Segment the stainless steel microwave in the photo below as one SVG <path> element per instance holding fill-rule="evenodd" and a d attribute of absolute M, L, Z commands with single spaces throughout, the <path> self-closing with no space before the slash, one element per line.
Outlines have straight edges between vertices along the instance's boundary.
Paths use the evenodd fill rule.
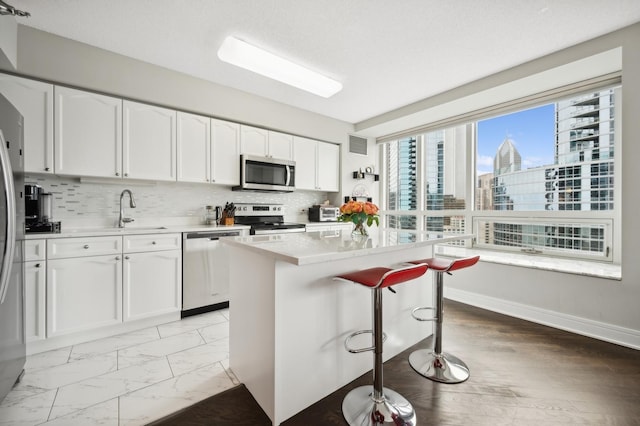
<path fill-rule="evenodd" d="M 237 190 L 270 191 L 275 192 L 293 192 L 295 188 L 295 162 L 291 160 L 273 158 L 248 155 L 241 155 L 240 170 L 240 185 L 232 189 Z"/>

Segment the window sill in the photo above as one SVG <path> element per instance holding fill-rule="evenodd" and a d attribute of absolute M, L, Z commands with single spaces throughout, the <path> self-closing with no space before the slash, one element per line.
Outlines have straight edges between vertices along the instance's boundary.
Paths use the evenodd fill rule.
<path fill-rule="evenodd" d="M 571 259 L 563 259 L 545 256 L 503 252 L 488 250 L 463 248 L 443 245 L 437 245 L 434 254 L 441 256 L 454 257 L 464 257 L 477 255 L 481 255 L 481 261 L 485 262 L 552 271 L 621 281 L 621 265 L 591 261 Z"/>

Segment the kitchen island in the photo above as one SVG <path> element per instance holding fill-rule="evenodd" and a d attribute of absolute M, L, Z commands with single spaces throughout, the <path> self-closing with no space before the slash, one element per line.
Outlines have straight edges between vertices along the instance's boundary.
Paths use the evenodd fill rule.
<path fill-rule="evenodd" d="M 275 426 L 348 383 L 372 368 L 371 353 L 351 354 L 344 349 L 344 338 L 356 330 L 371 329 L 371 292 L 362 286 L 333 280 L 337 274 L 378 266 L 397 267 L 403 262 L 432 256 L 432 245 L 471 237 L 467 235 L 450 236 L 373 228 L 369 240 L 353 241 L 350 232 L 331 231 L 230 238 L 222 241 L 228 246 L 230 257 L 230 368 L 248 389 Z M 433 298 L 431 272 L 418 279 L 395 287 L 397 294 L 384 292 L 384 328 L 387 338 L 384 347 L 385 361 L 431 334 L 431 326 L 414 320 L 410 311 L 418 305 L 430 306 Z M 351 341 L 354 346 L 370 346 L 369 335 Z"/>

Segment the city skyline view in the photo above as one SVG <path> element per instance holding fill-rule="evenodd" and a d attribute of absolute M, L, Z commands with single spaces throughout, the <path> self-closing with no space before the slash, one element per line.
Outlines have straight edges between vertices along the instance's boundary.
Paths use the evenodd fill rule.
<path fill-rule="evenodd" d="M 555 105 L 552 103 L 541 106 L 484 120 L 477 121 L 477 160 L 476 167 L 478 176 L 488 173 L 493 173 L 493 162 L 498 148 L 506 138 L 511 139 L 522 158 L 522 169 L 525 169 L 554 164 L 555 134 Z"/>

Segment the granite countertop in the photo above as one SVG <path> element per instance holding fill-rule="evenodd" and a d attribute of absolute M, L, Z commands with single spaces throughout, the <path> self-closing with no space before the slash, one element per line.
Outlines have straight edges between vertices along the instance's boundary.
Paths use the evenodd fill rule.
<path fill-rule="evenodd" d="M 63 227 L 61 233 L 29 233 L 24 235 L 26 240 L 76 237 L 109 236 L 115 235 L 154 234 L 170 233 L 219 231 L 232 230 L 248 230 L 251 226 L 243 225 L 237 225 L 227 226 L 223 225 L 185 224 L 177 224 L 163 225 L 161 221 L 158 225 L 153 224 L 137 225 L 129 225 L 124 228 L 101 226 Z M 318 227 L 336 225 L 350 226 L 350 223 L 340 222 L 300 222 L 305 224 L 312 232 L 314 227 Z"/>
<path fill-rule="evenodd" d="M 153 234 L 216 231 L 222 232 L 230 230 L 238 230 L 249 229 L 249 226 L 241 225 L 226 226 L 218 225 L 173 225 L 165 226 L 159 225 L 157 226 L 131 226 L 123 228 L 109 227 L 83 228 L 72 228 L 64 229 L 59 233 L 29 233 L 24 235 L 26 240 L 59 238 L 80 237 L 108 236 L 119 235 Z"/>
<path fill-rule="evenodd" d="M 225 244 L 246 249 L 279 260 L 298 265 L 302 265 L 327 262 L 353 257 L 363 256 L 432 245 L 449 241 L 471 238 L 473 235 L 451 235 L 380 229 L 372 229 L 370 238 L 363 240 L 353 240 L 350 231 L 333 231 L 254 236 L 229 238 L 224 240 Z"/>

